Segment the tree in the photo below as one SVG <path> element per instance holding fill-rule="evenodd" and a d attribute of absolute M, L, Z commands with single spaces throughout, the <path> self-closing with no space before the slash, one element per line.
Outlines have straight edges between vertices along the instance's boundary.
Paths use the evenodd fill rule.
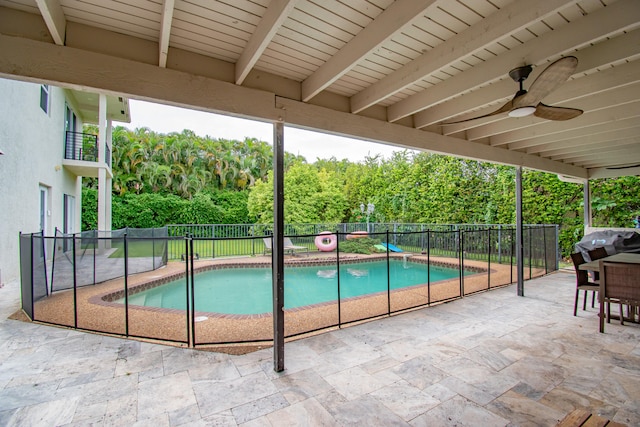
<path fill-rule="evenodd" d="M 284 181 L 285 197 L 284 216 L 287 223 L 333 223 L 342 221 L 347 206 L 340 181 L 335 175 L 325 170 L 318 171 L 313 165 L 302 163 L 296 163 L 289 168 L 285 174 Z M 273 173 L 269 172 L 266 182 L 259 179 L 249 192 L 248 205 L 249 215 L 259 223 L 268 223 L 273 222 Z"/>
<path fill-rule="evenodd" d="M 515 168 L 434 154 L 398 151 L 389 160 L 376 155 L 357 163 L 333 157 L 308 164 L 304 157 L 285 152 L 285 222 L 320 222 L 365 221 L 359 209 L 361 203 L 374 203 L 376 207 L 370 221 L 444 223 L 515 224 Z M 139 224 L 147 227 L 162 223 L 215 221 L 223 222 L 273 222 L 272 145 L 254 138 L 246 138 L 242 141 L 201 137 L 188 130 L 166 134 L 157 133 L 147 128 L 129 129 L 117 126 L 113 131 L 113 162 L 114 226 Z M 560 242 L 566 256 L 583 234 L 582 185 L 560 182 L 555 175 L 525 169 L 523 176 L 523 216 L 526 223 L 560 224 Z M 639 177 L 591 180 L 591 188 L 594 226 L 629 227 L 633 216 L 640 214 Z M 97 193 L 88 191 L 83 198 L 83 228 L 92 226 Z M 83 185 L 92 189 L 97 186 L 96 178 L 84 178 Z M 86 125 L 86 132 L 97 134 L 97 126 Z M 194 203 L 190 206 L 178 204 L 176 200 Z M 166 212 L 165 205 L 173 209 L 171 215 Z"/>

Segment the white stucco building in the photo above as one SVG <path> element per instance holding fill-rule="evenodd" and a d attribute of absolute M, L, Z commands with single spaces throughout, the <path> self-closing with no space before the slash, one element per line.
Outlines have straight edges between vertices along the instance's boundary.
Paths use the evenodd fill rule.
<path fill-rule="evenodd" d="M 45 236 L 53 236 L 57 230 L 64 233 L 81 232 L 81 190 L 83 177 L 97 177 L 99 182 L 99 230 L 111 229 L 111 157 L 111 120 L 129 122 L 129 107 L 126 99 L 65 89 L 49 85 L 0 79 L 0 153 L 0 258 L 0 281 L 4 282 L 19 278 L 19 233 L 32 233 L 44 231 Z M 83 123 L 94 123 L 99 125 L 99 135 L 82 134 Z"/>

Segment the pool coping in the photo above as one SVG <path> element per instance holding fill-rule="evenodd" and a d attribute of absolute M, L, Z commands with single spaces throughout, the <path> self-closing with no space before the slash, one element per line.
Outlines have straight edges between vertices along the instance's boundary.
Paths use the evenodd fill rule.
<path fill-rule="evenodd" d="M 376 254 L 364 257 L 358 256 L 352 256 L 340 257 L 340 265 L 347 264 L 357 264 L 390 259 L 399 260 L 406 259 L 409 263 L 425 264 L 433 266 L 458 269 L 459 263 L 434 260 L 426 255 L 395 253 L 393 254 Z M 273 263 L 264 261 L 252 262 L 241 262 L 233 261 L 197 266 L 193 271 L 193 275 L 213 270 L 244 268 L 271 268 Z M 134 285 L 127 288 L 129 295 L 134 295 L 141 292 L 161 286 L 173 281 L 185 278 L 187 271 L 182 271 Z M 439 285 L 459 280 L 459 278 L 451 278 L 428 283 L 421 283 L 391 290 L 386 290 L 338 299 L 340 302 L 356 301 L 360 299 L 369 298 L 387 293 L 392 294 L 428 286 Z M 125 296 L 125 289 L 99 293 L 88 298 L 89 303 L 103 306 L 120 308 L 126 305 L 115 301 L 121 299 Z M 258 319 L 272 317 L 273 313 L 269 312 L 254 314 L 235 314 L 200 311 L 194 311 L 193 318 L 199 317 L 229 319 Z M 336 258 L 327 258 L 301 259 L 290 259 L 285 261 L 285 266 L 292 267 L 306 267 L 330 265 L 336 265 Z M 128 305 L 138 310 L 176 314 L 186 313 L 186 309 L 176 309 L 136 305 Z M 292 313 L 330 305 L 337 304 L 338 300 L 332 300 L 313 304 L 284 309 L 284 313 Z M 496 271 L 496 270 L 476 266 L 464 265 L 465 270 L 475 272 L 472 274 L 463 276 L 470 278 L 477 274 Z"/>
<path fill-rule="evenodd" d="M 88 301 L 97 295 L 102 296 L 124 288 L 123 276 L 96 284 L 59 291 L 34 303 L 34 321 L 90 332 L 147 340 L 175 346 L 187 346 L 196 348 L 243 345 L 258 342 L 265 343 L 273 340 L 273 318 L 270 312 L 262 316 L 215 315 L 199 312 L 186 314 L 186 310 L 175 310 L 129 305 L 129 310 L 124 310 L 124 305 L 101 301 L 97 304 Z M 390 299 L 384 291 L 331 302 L 299 307 L 285 311 L 285 332 L 288 339 L 295 339 L 331 328 L 354 324 L 448 302 L 474 293 L 488 291 L 513 283 L 516 266 L 485 260 L 477 260 L 464 256 L 464 267 L 476 267 L 485 273 L 465 275 L 463 290 L 458 279 L 440 281 L 434 286 L 427 287 L 414 286 L 393 290 Z M 203 258 L 188 264 L 198 271 L 238 264 L 245 266 L 266 265 L 271 268 L 272 256 L 258 256 L 249 257 Z M 126 282 L 131 288 L 166 277 L 186 274 L 185 262 L 172 261 L 156 270 L 127 275 Z M 336 255 L 316 253 L 305 256 L 285 256 L 285 264 L 305 266 L 324 261 L 335 263 Z M 459 266 L 461 258 L 413 252 L 411 256 L 424 262 L 429 259 L 432 265 Z M 373 258 L 386 258 L 386 254 L 365 255 L 361 254 L 340 254 L 341 265 L 348 260 L 364 262 Z M 402 259 L 406 253 L 390 254 L 389 258 Z M 532 269 L 533 277 L 544 273 L 543 269 Z M 201 314 L 208 318 L 194 322 Z"/>

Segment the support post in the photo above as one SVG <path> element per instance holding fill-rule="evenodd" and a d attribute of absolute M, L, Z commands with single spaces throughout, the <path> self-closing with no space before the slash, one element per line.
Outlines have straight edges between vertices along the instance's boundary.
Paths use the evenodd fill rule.
<path fill-rule="evenodd" d="M 589 180 L 584 180 L 583 195 L 583 205 L 584 234 L 587 234 L 586 229 L 592 226 L 592 219 L 591 200 L 590 187 Z"/>
<path fill-rule="evenodd" d="M 518 296 L 524 296 L 524 253 L 523 230 L 522 194 L 522 167 L 518 166 L 516 169 L 516 246 L 517 268 L 517 290 Z"/>
<path fill-rule="evenodd" d="M 273 312 L 274 360 L 274 371 L 279 372 L 284 371 L 284 314 L 283 310 L 284 304 L 284 124 L 277 121 L 274 125 L 274 153 L 273 157 L 274 181 L 274 221 L 272 251 Z"/>
<path fill-rule="evenodd" d="M 112 191 L 113 186 L 112 181 L 113 171 L 112 173 L 113 134 L 113 128 L 112 119 L 107 118 L 106 129 L 106 140 L 103 148 L 104 160 L 110 173 L 106 175 L 104 196 L 105 218 L 104 231 L 112 231 Z"/>
<path fill-rule="evenodd" d="M 105 157 L 106 149 L 105 151 L 107 132 L 107 99 L 105 94 L 99 94 L 98 121 L 98 135 L 96 161 L 100 166 L 98 170 L 98 202 L 97 223 L 98 237 L 111 237 L 110 233 L 105 233 L 108 229 L 106 224 L 107 220 L 107 193 L 112 191 L 107 188 L 107 175 L 106 170 L 103 166 L 106 161 Z M 99 249 L 104 249 L 109 240 L 98 240 Z"/>

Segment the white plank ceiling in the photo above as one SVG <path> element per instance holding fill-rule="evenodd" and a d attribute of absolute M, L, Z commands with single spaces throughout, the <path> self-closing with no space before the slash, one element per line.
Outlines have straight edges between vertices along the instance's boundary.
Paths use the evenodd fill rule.
<path fill-rule="evenodd" d="M 0 74 L 6 77 L 51 80 L 62 84 L 114 91 L 111 86 L 71 72 L 68 80 L 46 70 L 47 54 L 54 58 L 92 53 L 148 65 L 167 71 L 174 70 L 240 87 L 273 94 L 276 105 L 286 111 L 285 124 L 386 142 L 400 146 L 530 167 L 582 178 L 640 174 L 640 0 L 625 0 L 177 0 L 0 0 L 0 33 L 8 52 L 0 66 Z M 491 113 L 513 97 L 519 86 L 507 75 L 511 69 L 528 64 L 534 69 L 523 85 L 526 90 L 549 64 L 564 56 L 578 57 L 578 67 L 567 81 L 543 99 L 544 104 L 582 109 L 584 114 L 568 121 L 549 121 L 534 116 L 515 118 L 502 114 L 452 125 L 441 124 Z M 121 94 L 267 120 L 272 116 L 241 107 L 214 107 L 168 95 L 165 90 L 124 86 Z M 25 39 L 37 46 L 46 44 L 45 54 L 22 59 L 16 39 Z M 136 68 L 124 68 L 122 74 L 135 73 Z M 155 79 L 153 69 L 146 78 Z"/>

